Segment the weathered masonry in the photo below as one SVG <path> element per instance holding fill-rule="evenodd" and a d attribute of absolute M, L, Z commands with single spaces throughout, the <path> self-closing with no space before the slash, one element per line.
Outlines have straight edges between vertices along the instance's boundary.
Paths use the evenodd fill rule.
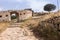
<path fill-rule="evenodd" d="M 31 17 L 32 17 L 32 15 L 33 11 L 30 9 L 25 9 L 23 10 L 16 10 L 12 11 L 14 10 L 4 11 L 0 11 L 0 22 L 5 21 L 12 21 L 12 19 L 13 21 L 12 16 L 16 16 L 16 20 L 19 21 L 27 19 Z"/>

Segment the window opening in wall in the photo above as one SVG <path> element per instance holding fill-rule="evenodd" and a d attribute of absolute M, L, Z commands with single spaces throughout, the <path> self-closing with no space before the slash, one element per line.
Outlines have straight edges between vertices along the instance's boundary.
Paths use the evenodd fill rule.
<path fill-rule="evenodd" d="M 22 15 L 21 12 L 20 15 Z"/>
<path fill-rule="evenodd" d="M 25 16 L 25 13 L 24 14 Z"/>
<path fill-rule="evenodd" d="M 3 16 L 1 15 L 0 15 L 1 18 Z"/>
<path fill-rule="evenodd" d="M 8 15 L 5 16 L 8 17 Z"/>

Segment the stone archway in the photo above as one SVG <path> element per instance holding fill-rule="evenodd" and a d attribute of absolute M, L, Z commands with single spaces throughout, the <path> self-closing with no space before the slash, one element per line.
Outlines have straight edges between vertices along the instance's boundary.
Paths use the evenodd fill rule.
<path fill-rule="evenodd" d="M 10 12 L 11 20 L 13 22 L 18 22 L 19 20 L 19 13 L 15 11 L 11 11 L 13 12 Z"/>

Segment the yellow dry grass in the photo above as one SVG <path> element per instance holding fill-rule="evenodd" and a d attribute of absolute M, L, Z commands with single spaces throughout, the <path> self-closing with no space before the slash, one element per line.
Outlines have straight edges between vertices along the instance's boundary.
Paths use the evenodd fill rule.
<path fill-rule="evenodd" d="M 3 22 L 1 23 L 0 24 L 0 34 L 2 32 L 8 27 L 9 23 Z"/>
<path fill-rule="evenodd" d="M 36 26 L 40 23 L 38 22 L 44 21 L 51 18 L 55 17 L 60 16 L 60 13 L 49 13 L 51 14 L 47 14 L 42 16 L 35 16 L 38 18 L 34 19 L 30 19 L 23 22 L 22 22 L 21 26 L 25 27 L 26 26 L 30 25 L 30 24 L 34 26 Z"/>
<path fill-rule="evenodd" d="M 20 27 L 29 27 L 29 25 L 32 25 L 34 27 L 38 25 L 39 21 L 38 19 L 31 19 L 27 20 L 23 22 L 22 23 Z"/>

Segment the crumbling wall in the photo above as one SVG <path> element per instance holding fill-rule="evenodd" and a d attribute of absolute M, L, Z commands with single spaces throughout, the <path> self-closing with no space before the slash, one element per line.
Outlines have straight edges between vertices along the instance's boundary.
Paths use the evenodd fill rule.
<path fill-rule="evenodd" d="M 26 10 L 23 11 L 19 13 L 20 15 L 19 16 L 19 20 L 24 20 L 29 18 L 32 17 L 32 11 Z"/>
<path fill-rule="evenodd" d="M 20 18 L 16 20 L 20 20 L 18 21 L 23 20 L 30 18 L 28 17 L 32 17 L 32 11 L 30 10 L 18 10 L 20 11 L 16 10 L 17 13 L 19 17 Z M 10 14 L 12 13 L 9 13 L 14 11 L 3 11 L 1 12 L 0 13 L 0 22 L 5 21 L 9 21 L 7 22 L 11 21 L 11 15 Z"/>
<path fill-rule="evenodd" d="M 11 21 L 10 17 L 10 13 L 8 12 L 0 12 L 0 22 L 5 21 Z"/>

